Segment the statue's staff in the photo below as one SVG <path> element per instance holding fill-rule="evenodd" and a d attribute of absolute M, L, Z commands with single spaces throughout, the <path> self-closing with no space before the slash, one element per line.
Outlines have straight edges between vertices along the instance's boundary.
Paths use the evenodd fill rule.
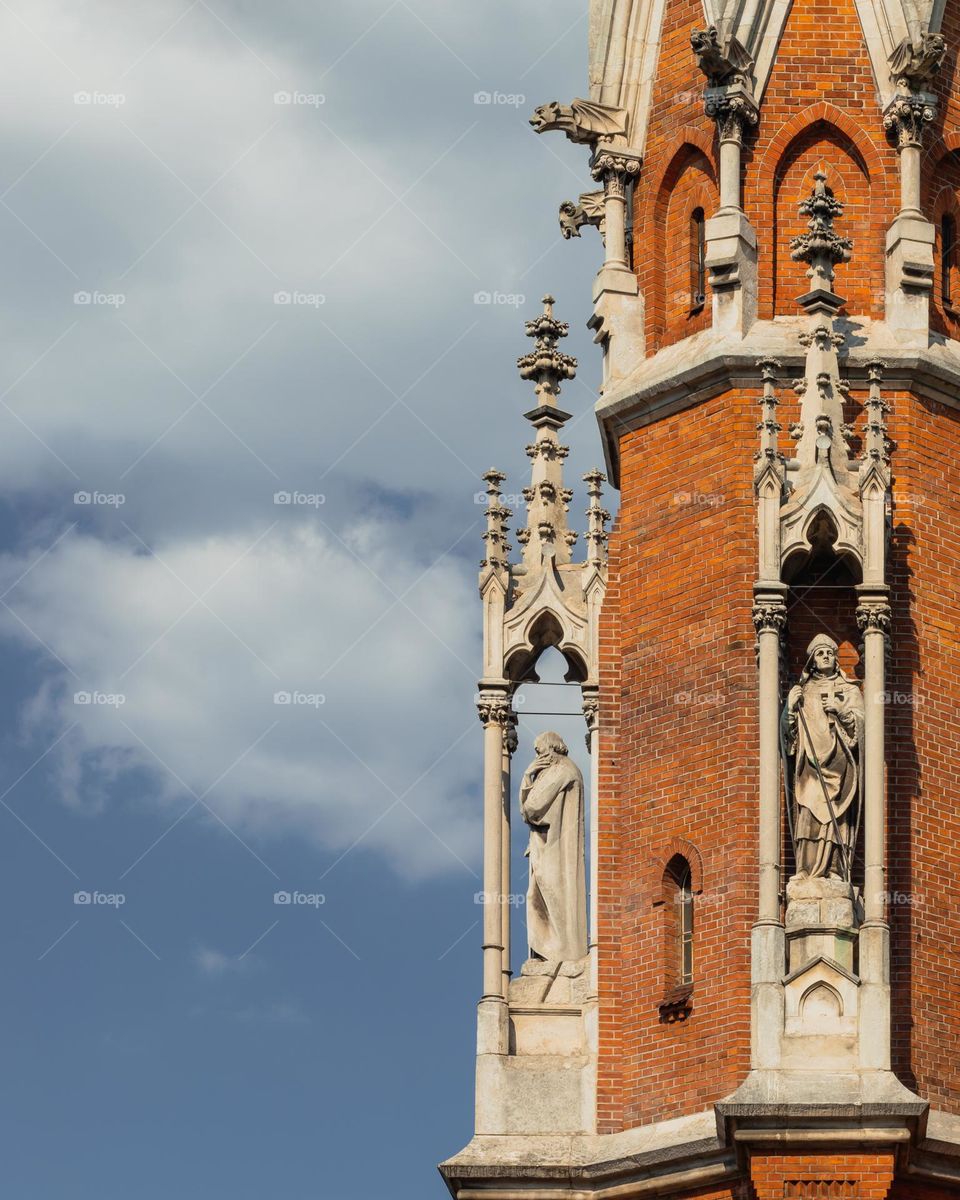
<path fill-rule="evenodd" d="M 825 799 L 834 833 L 841 856 L 845 881 L 849 883 L 851 879 L 851 872 L 850 865 L 847 855 L 847 847 L 841 836 L 840 830 L 834 807 L 824 780 L 821 767 L 816 753 L 803 710 L 803 699 L 802 694 L 798 699 L 795 707 L 804 730 L 809 750 Z"/>

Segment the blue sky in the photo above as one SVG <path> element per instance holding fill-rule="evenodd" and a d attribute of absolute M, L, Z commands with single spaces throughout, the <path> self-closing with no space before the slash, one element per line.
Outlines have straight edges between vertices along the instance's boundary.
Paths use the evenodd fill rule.
<path fill-rule="evenodd" d="M 397 1200 L 446 1194 L 434 1165 L 470 1138 L 475 1004 L 479 989 L 480 729 L 473 706 L 479 657 L 480 474 L 496 464 L 514 493 L 527 481 L 525 412 L 533 398 L 513 365 L 526 348 L 522 325 L 551 290 L 582 368 L 561 399 L 571 413 L 569 483 L 598 462 L 599 444 L 591 411 L 600 363 L 585 326 L 601 246 L 594 232 L 564 244 L 555 219 L 559 202 L 591 187 L 583 149 L 532 134 L 525 121 L 536 104 L 586 90 L 586 0 L 558 0 L 545 11 L 507 1 L 365 0 L 348 4 L 87 0 L 11 0 L 0 9 L 3 157 L 0 214 L 4 362 L 0 374 L 0 649 L 5 695 L 0 781 L 0 884 L 7 983 L 2 990 L 4 1184 L 32 1200 L 365 1197 L 387 1177 Z M 559 727 L 583 761 L 580 721 L 523 720 L 519 766 L 540 728 Z M 551 687 L 525 696 L 527 710 L 578 708 L 577 697 Z M 570 515 L 583 530 L 581 484 Z"/>

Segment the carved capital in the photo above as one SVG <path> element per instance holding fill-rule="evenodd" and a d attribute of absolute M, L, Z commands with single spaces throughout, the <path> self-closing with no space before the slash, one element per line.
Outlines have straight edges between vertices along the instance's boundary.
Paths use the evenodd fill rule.
<path fill-rule="evenodd" d="M 739 87 L 731 89 L 708 89 L 705 98 L 705 114 L 716 122 L 720 142 L 732 141 L 742 146 L 746 133 L 758 124 L 758 111 L 754 99 L 743 89 Z"/>
<path fill-rule="evenodd" d="M 890 605 L 885 601 L 874 600 L 864 602 L 857 606 L 856 616 L 859 629 L 865 634 L 872 632 L 879 632 L 888 638 L 891 627 L 891 612 Z"/>
<path fill-rule="evenodd" d="M 481 692 L 477 701 L 478 718 L 485 727 L 492 724 L 498 725 L 506 732 L 511 724 L 516 725 L 516 716 L 513 712 L 511 699 L 508 695 L 501 693 Z"/>
<path fill-rule="evenodd" d="M 935 98 L 927 94 L 915 95 L 897 95 L 888 107 L 883 118 L 884 128 L 896 143 L 898 151 L 910 147 L 922 148 L 923 133 L 927 126 L 936 118 Z"/>
<path fill-rule="evenodd" d="M 755 602 L 752 611 L 753 622 L 758 635 L 767 632 L 775 632 L 779 639 L 786 626 L 786 607 L 784 601 L 779 599 L 763 599 Z"/>
<path fill-rule="evenodd" d="M 608 150 L 598 150 L 591 159 L 590 170 L 593 178 L 604 185 L 604 192 L 607 199 L 624 199 L 628 182 L 638 175 L 642 161 L 639 156 L 613 152 Z"/>

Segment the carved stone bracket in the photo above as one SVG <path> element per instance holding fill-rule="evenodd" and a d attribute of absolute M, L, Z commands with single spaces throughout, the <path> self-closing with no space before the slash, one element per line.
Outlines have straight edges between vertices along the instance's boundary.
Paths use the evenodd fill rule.
<path fill-rule="evenodd" d="M 565 240 L 581 236 L 580 231 L 583 226 L 588 225 L 595 227 L 600 231 L 601 236 L 605 241 L 605 193 L 601 190 L 581 194 L 578 201 L 564 200 L 559 207 L 559 222 L 562 235 Z"/>
<path fill-rule="evenodd" d="M 562 105 L 555 101 L 537 107 L 529 123 L 537 134 L 554 131 L 563 132 L 568 139 L 576 144 L 596 145 L 600 141 L 626 137 L 628 125 L 628 114 L 621 108 L 576 98 L 570 105 Z"/>
<path fill-rule="evenodd" d="M 943 62 L 946 52 L 946 41 L 940 33 L 924 33 L 917 44 L 912 43 L 909 37 L 903 39 L 888 58 L 891 78 L 897 88 L 909 92 L 917 92 L 929 90 Z"/>

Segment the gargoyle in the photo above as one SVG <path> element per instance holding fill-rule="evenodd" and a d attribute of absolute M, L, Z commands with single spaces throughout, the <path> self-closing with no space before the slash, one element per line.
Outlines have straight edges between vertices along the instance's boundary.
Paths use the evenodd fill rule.
<path fill-rule="evenodd" d="M 627 125 L 627 113 L 622 109 L 576 98 L 570 105 L 562 105 L 555 101 L 538 107 L 529 122 L 537 134 L 560 129 L 573 143 L 593 145 L 600 140 L 626 135 Z"/>
<path fill-rule="evenodd" d="M 559 210 L 559 221 L 562 235 L 566 240 L 581 236 L 580 231 L 583 225 L 592 225 L 598 228 L 603 236 L 605 211 L 603 190 L 581 194 L 577 203 L 567 200 L 561 203 Z"/>
<path fill-rule="evenodd" d="M 941 34 L 924 33 L 918 45 L 913 44 L 908 37 L 903 39 L 890 55 L 888 61 L 892 78 L 898 86 L 904 86 L 912 92 L 929 90 L 933 80 L 942 65 L 946 52 L 946 42 Z"/>
<path fill-rule="evenodd" d="M 717 26 L 711 26 L 704 30 L 694 30 L 691 35 L 691 46 L 698 59 L 698 66 L 707 78 L 710 87 L 722 87 L 734 84 L 750 85 L 750 74 L 754 65 L 753 58 L 735 37 L 731 37 L 721 47 Z"/>

